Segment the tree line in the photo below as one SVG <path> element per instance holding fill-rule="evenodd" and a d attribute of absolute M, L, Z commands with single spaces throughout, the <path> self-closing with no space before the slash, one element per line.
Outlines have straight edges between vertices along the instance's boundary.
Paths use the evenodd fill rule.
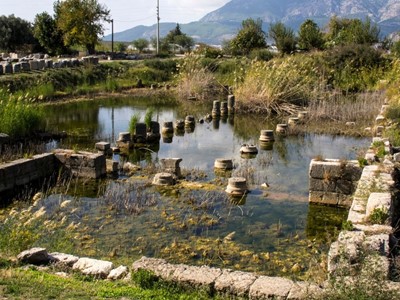
<path fill-rule="evenodd" d="M 100 38 L 104 33 L 104 24 L 111 21 L 110 11 L 96 0 L 56 0 L 53 5 L 53 15 L 45 12 L 36 15 L 33 24 L 14 15 L 6 16 L 0 16 L 0 49 L 4 51 L 14 51 L 18 50 L 30 52 L 39 51 L 45 51 L 52 55 L 69 53 L 73 47 L 79 46 L 85 48 L 89 54 L 94 53 L 96 45 L 100 42 Z M 269 26 L 268 32 L 264 32 L 261 19 L 247 19 L 243 21 L 236 35 L 229 41 L 224 42 L 224 53 L 235 55 L 249 55 L 253 50 L 268 49 L 267 40 L 271 40 L 281 54 L 288 54 L 299 50 L 306 51 L 330 49 L 334 47 L 352 44 L 372 44 L 380 41 L 380 28 L 367 17 L 366 20 L 341 18 L 333 16 L 323 30 L 313 21 L 309 19 L 302 23 L 297 33 L 292 29 L 281 22 L 274 23 Z M 186 51 L 190 51 L 195 44 L 193 38 L 182 32 L 179 23 L 175 28 L 159 40 L 159 47 L 161 52 L 168 53 L 177 49 Z M 147 40 L 143 38 L 131 42 L 140 53 L 151 44 L 156 45 L 156 39 Z M 385 39 L 384 46 L 391 49 L 394 53 L 400 55 L 400 42 L 392 43 Z M 116 48 L 121 51 L 125 50 L 124 43 L 118 43 Z"/>

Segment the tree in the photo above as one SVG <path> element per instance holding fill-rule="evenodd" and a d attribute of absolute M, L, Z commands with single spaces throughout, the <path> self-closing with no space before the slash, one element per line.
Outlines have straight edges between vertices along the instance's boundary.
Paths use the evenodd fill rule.
<path fill-rule="evenodd" d="M 143 38 L 140 38 L 134 41 L 133 42 L 134 47 L 140 52 L 138 53 L 142 53 L 144 49 L 148 47 L 149 45 L 149 41 L 147 39 Z"/>
<path fill-rule="evenodd" d="M 281 22 L 276 22 L 278 23 L 272 24 L 270 25 L 269 32 L 269 37 L 273 39 L 278 50 L 283 54 L 287 54 L 291 53 L 296 50 L 296 37 L 293 30 L 291 28 L 287 27 Z"/>
<path fill-rule="evenodd" d="M 98 3 L 97 0 L 57 0 L 54 4 L 55 18 L 57 26 L 63 33 L 63 39 L 66 46 L 80 45 L 85 47 L 90 54 L 93 54 L 95 50 L 95 46 L 99 41 L 99 36 L 103 35 L 104 29 L 102 22 L 107 21 L 108 23 L 110 11 L 104 6 Z"/>
<path fill-rule="evenodd" d="M 0 49 L 7 51 L 26 50 L 29 48 L 31 48 L 37 44 L 37 41 L 34 37 L 32 31 L 32 25 L 27 21 L 20 18 L 13 16 L 15 15 L 6 16 L 2 15 L 4 16 L 0 16 Z"/>
<path fill-rule="evenodd" d="M 126 51 L 127 47 L 126 44 L 125 44 L 121 42 L 117 42 L 115 48 L 116 46 L 116 51 L 118 52 L 122 52 Z"/>
<path fill-rule="evenodd" d="M 188 51 L 192 50 L 191 49 L 194 45 L 194 40 L 189 36 L 182 32 L 178 23 L 175 28 L 176 29 L 171 30 L 165 37 L 165 42 L 169 44 L 175 45 L 175 44 L 180 46 Z"/>
<path fill-rule="evenodd" d="M 36 15 L 34 22 L 33 32 L 34 36 L 40 44 L 48 53 L 52 55 L 56 55 L 68 52 L 68 48 L 64 46 L 63 39 L 63 35 L 56 25 L 56 21 L 46 12 Z"/>
<path fill-rule="evenodd" d="M 349 19 L 345 18 L 341 19 L 335 16 L 330 19 L 328 24 L 328 28 L 327 39 L 330 45 L 337 45 L 360 44 L 371 44 L 375 43 L 379 41 L 379 36 L 380 32 L 379 28 L 376 24 L 372 24 L 371 19 L 367 17 L 364 21 L 357 19 Z"/>
<path fill-rule="evenodd" d="M 262 28 L 262 20 L 260 19 L 255 20 L 250 18 L 242 21 L 242 27 L 234 38 L 230 41 L 230 50 L 235 54 L 242 54 L 246 55 L 250 53 L 254 49 L 264 48 L 267 46 L 266 39 L 266 35 Z"/>
<path fill-rule="evenodd" d="M 308 19 L 300 26 L 299 33 L 299 38 L 298 45 L 301 50 L 309 51 L 310 50 L 315 49 L 322 50 L 324 46 L 324 42 L 322 33 L 316 23 L 309 19 Z"/>

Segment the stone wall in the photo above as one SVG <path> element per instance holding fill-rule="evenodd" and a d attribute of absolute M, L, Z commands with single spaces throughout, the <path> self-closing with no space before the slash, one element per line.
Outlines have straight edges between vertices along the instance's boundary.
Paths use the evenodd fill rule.
<path fill-rule="evenodd" d="M 358 161 L 348 161 L 333 159 L 329 159 L 319 160 L 313 159 L 310 164 L 309 173 L 309 202 L 313 203 L 336 206 L 345 207 L 349 208 L 352 203 L 352 196 L 356 189 L 357 183 L 361 176 L 362 169 L 359 165 Z"/>
<path fill-rule="evenodd" d="M 106 175 L 107 170 L 106 163 L 106 158 L 103 153 L 75 152 L 72 150 L 64 150 L 58 149 L 53 153 L 47 153 L 31 157 L 33 158 L 21 159 L 6 163 L 0 165 L 0 194 L 11 193 L 17 189 L 25 187 L 30 184 L 36 182 L 40 182 L 49 177 L 58 173 L 59 169 L 63 166 L 63 170 L 74 176 L 90 178 L 96 179 Z"/>
<path fill-rule="evenodd" d="M 54 173 L 56 164 L 53 153 L 44 153 L 46 154 L 36 155 L 31 158 L 27 159 L 21 159 L 0 165 L 0 193 L 12 190 L 16 188 L 24 186 L 28 184 L 45 178 L 50 176 Z"/>
<path fill-rule="evenodd" d="M 76 67 L 82 65 L 87 65 L 91 64 L 95 65 L 99 63 L 99 58 L 94 56 L 89 56 L 87 57 L 83 57 L 80 59 L 75 58 L 69 59 L 59 59 L 54 61 L 50 59 L 23 58 L 19 58 L 17 62 L 13 62 L 14 59 L 6 60 L 2 61 L 0 58 L 0 75 L 5 74 L 10 74 L 24 72 L 35 71 L 49 69 L 57 68 Z"/>

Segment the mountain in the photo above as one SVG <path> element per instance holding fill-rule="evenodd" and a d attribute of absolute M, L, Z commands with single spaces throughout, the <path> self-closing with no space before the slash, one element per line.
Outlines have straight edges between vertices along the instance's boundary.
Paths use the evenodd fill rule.
<path fill-rule="evenodd" d="M 307 19 L 312 19 L 322 28 L 326 25 L 330 18 L 335 15 L 344 18 L 357 18 L 364 19 L 368 16 L 372 21 L 377 23 L 381 29 L 381 33 L 383 36 L 400 30 L 400 0 L 232 0 L 220 8 L 208 14 L 198 21 L 187 24 L 180 24 L 183 32 L 193 37 L 196 41 L 203 42 L 210 44 L 221 44 L 222 41 L 232 38 L 240 28 L 243 20 L 250 18 L 256 19 L 260 18 L 263 22 L 263 29 L 267 32 L 270 24 L 279 21 L 284 23 L 297 31 L 300 25 Z M 120 33 L 115 33 L 113 38 L 117 41 L 131 41 L 143 37 L 148 38 L 156 35 L 156 25 L 151 26 L 138 26 Z M 175 23 L 160 23 L 160 36 L 164 36 L 177 25 Z M 111 36 L 106 36 L 104 40 L 110 40 Z"/>

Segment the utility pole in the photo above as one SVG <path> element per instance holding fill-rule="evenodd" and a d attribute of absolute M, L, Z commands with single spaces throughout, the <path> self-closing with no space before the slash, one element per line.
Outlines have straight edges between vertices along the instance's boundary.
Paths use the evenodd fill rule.
<path fill-rule="evenodd" d="M 157 56 L 159 53 L 159 47 L 160 31 L 160 27 L 159 23 L 160 19 L 159 14 L 159 0 L 157 0 L 157 29 L 156 50 Z"/>
<path fill-rule="evenodd" d="M 114 21 L 115 20 L 111 19 L 112 30 L 111 45 L 111 56 L 113 59 L 114 55 Z"/>

